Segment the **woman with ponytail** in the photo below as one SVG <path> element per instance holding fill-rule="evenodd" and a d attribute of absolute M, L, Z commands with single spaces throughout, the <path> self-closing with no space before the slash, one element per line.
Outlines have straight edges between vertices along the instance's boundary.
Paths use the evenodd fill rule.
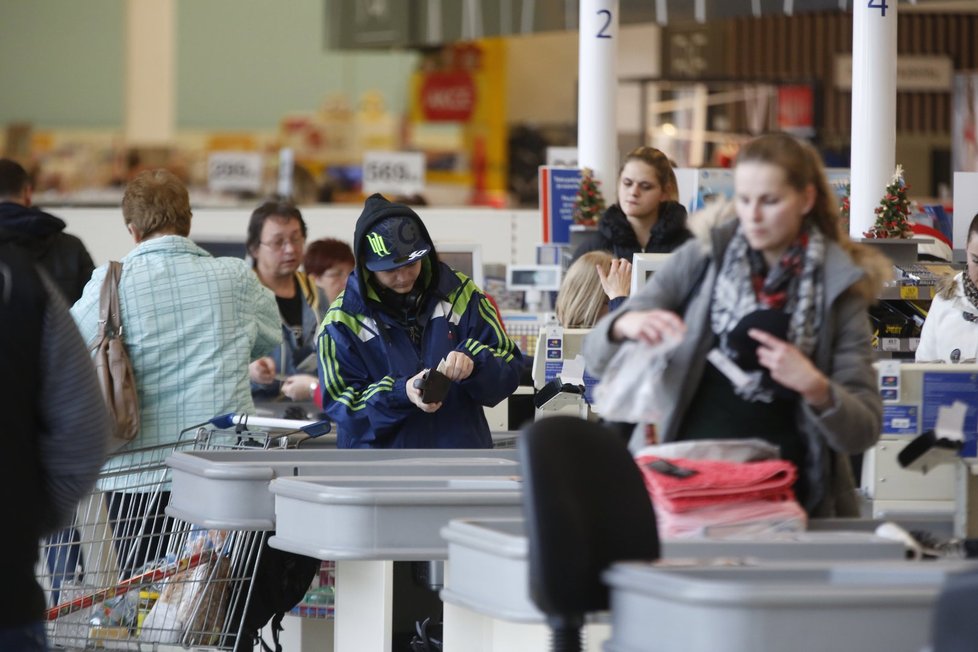
<path fill-rule="evenodd" d="M 883 256 L 850 241 L 839 220 L 836 202 L 814 148 L 783 133 L 758 137 L 742 146 L 736 161 L 734 206 L 737 217 L 704 232 L 704 238 L 683 245 L 639 294 L 628 301 L 622 309 L 602 319 L 584 343 L 588 370 L 600 376 L 623 341 L 636 340 L 654 344 L 667 340 L 680 341 L 670 355 L 659 389 L 663 405 L 670 406 L 657 424 L 660 441 L 761 438 L 779 447 L 782 457 L 795 463 L 799 472 L 794 489 L 800 503 L 811 516 L 856 515 L 855 485 L 847 456 L 869 449 L 879 438 L 882 408 L 874 371 L 868 310 L 891 267 Z"/>

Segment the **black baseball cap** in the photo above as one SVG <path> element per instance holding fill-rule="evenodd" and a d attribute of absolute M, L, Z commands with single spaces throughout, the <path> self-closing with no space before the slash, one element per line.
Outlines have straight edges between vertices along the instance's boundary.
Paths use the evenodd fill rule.
<path fill-rule="evenodd" d="M 365 236 L 365 242 L 363 246 L 365 267 L 371 271 L 389 271 L 422 260 L 431 250 L 431 245 L 415 218 L 406 215 L 387 217 L 378 222 Z"/>

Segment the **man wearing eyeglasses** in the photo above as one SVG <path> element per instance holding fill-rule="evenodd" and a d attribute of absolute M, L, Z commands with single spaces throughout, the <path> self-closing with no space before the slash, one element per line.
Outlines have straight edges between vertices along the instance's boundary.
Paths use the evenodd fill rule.
<path fill-rule="evenodd" d="M 273 398 L 282 393 L 297 401 L 311 400 L 318 388 L 316 375 L 315 333 L 328 305 L 325 295 L 299 267 L 302 261 L 307 231 L 302 215 L 294 204 L 284 201 L 268 201 L 259 206 L 251 215 L 247 234 L 246 247 L 253 261 L 253 268 L 260 281 L 274 293 L 282 320 L 283 344 L 270 355 L 252 362 L 249 369 L 252 382 L 252 392 L 256 397 Z"/>

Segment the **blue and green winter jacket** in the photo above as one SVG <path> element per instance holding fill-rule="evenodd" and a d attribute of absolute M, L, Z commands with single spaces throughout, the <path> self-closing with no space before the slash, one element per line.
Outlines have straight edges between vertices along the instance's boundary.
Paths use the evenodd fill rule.
<path fill-rule="evenodd" d="M 523 362 L 521 353 L 505 332 L 496 309 L 468 277 L 439 262 L 433 248 L 424 259 L 419 284 L 424 288 L 418 299 L 419 344 L 414 343 L 407 328 L 382 306 L 380 296 L 368 280 L 371 273 L 359 263 L 344 291 L 329 308 L 319 330 L 318 340 L 320 381 L 324 392 L 324 410 L 338 426 L 338 448 L 490 448 L 492 444 L 483 406 L 494 406 L 516 390 Z M 475 361 L 471 376 L 453 385 L 439 410 L 427 414 L 408 400 L 405 383 L 423 369 L 434 368 L 452 350 L 463 351 Z M 371 221 L 357 226 L 357 242 L 361 244 Z M 427 232 L 419 217 L 417 222 L 427 238 Z"/>

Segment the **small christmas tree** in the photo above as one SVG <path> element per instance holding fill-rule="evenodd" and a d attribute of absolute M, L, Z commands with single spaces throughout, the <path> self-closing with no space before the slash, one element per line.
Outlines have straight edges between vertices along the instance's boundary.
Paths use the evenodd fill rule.
<path fill-rule="evenodd" d="M 589 168 L 583 168 L 579 188 L 574 202 L 573 219 L 576 224 L 595 225 L 605 210 L 605 203 L 600 188 L 600 181 L 593 177 L 593 171 Z"/>
<path fill-rule="evenodd" d="M 911 208 L 907 193 L 909 186 L 904 182 L 902 166 L 898 165 L 894 175 L 879 205 L 875 210 L 876 221 L 873 227 L 863 235 L 868 238 L 910 238 L 914 235 L 908 218 Z"/>

